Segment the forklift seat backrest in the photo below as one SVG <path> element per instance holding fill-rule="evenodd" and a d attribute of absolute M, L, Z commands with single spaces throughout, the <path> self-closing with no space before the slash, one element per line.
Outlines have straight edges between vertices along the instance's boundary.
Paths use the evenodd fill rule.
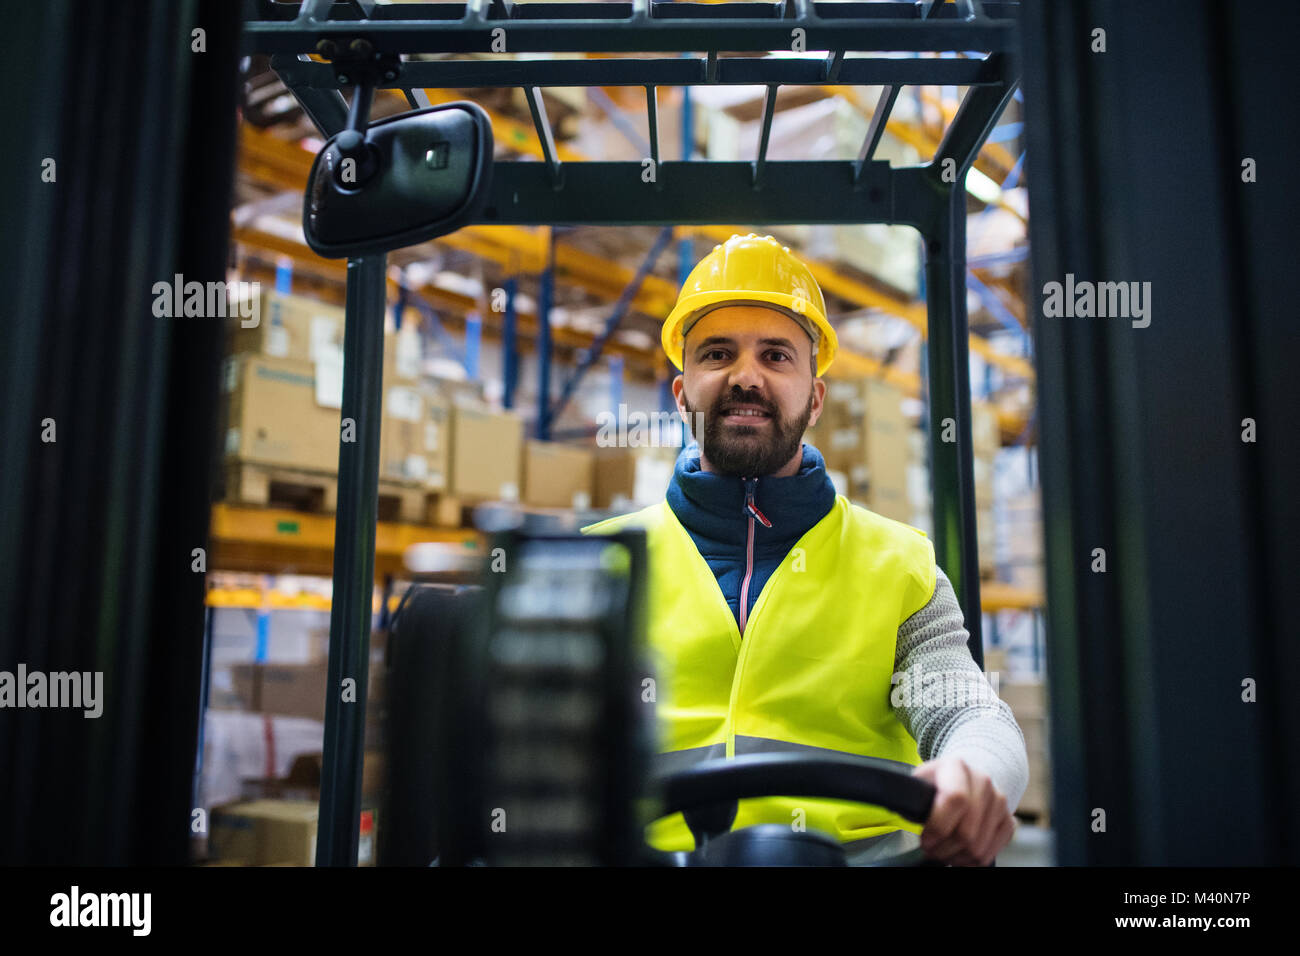
<path fill-rule="evenodd" d="M 379 865 L 428 866 L 437 855 L 437 768 L 444 765 L 440 749 L 450 737 L 442 731 L 447 720 L 445 683 L 453 677 L 453 655 L 464 629 L 473 623 L 481 588 L 465 586 L 412 585 L 392 618 L 387 655 L 388 708 L 386 732 L 387 791 L 379 823 Z"/>

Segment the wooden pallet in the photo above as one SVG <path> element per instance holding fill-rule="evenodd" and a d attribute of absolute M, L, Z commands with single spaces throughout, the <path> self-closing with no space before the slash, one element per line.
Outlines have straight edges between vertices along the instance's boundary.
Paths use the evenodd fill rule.
<path fill-rule="evenodd" d="M 280 507 L 320 514 L 334 514 L 337 510 L 338 482 L 336 475 L 242 461 L 230 461 L 224 468 L 224 499 L 232 503 L 269 507 Z M 461 526 L 462 503 L 455 497 L 412 483 L 381 479 L 378 484 L 378 520 L 383 521 L 453 527 Z"/>
<path fill-rule="evenodd" d="M 224 500 L 233 503 L 267 507 L 274 506 L 315 513 L 332 514 L 337 510 L 337 479 L 335 475 L 241 461 L 228 461 L 224 469 Z"/>
<path fill-rule="evenodd" d="M 459 501 L 445 492 L 433 491 L 422 485 L 384 479 L 380 479 L 378 487 L 378 520 L 444 526 L 460 526 L 461 510 Z"/>

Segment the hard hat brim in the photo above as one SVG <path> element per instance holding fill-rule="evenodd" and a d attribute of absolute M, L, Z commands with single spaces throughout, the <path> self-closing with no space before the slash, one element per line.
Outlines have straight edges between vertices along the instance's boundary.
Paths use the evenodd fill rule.
<path fill-rule="evenodd" d="M 750 290 L 738 291 L 715 290 L 683 297 L 676 305 L 665 321 L 661 333 L 661 344 L 667 356 L 676 368 L 681 371 L 685 329 L 707 313 L 725 305 L 755 305 L 772 308 L 786 315 L 802 327 L 808 322 L 817 330 L 820 339 L 817 350 L 817 376 L 821 377 L 834 359 L 838 346 L 837 334 L 819 308 L 807 299 L 783 293 Z"/>

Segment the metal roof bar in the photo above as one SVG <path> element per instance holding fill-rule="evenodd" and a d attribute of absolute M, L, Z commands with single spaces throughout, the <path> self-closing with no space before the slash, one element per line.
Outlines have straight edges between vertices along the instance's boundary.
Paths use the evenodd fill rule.
<path fill-rule="evenodd" d="M 322 38 L 351 38 L 361 28 L 377 48 L 389 53 L 492 52 L 504 29 L 509 52 L 690 52 L 704 50 L 748 51 L 790 49 L 792 29 L 804 29 L 804 49 L 929 52 L 978 50 L 1011 52 L 1014 44 L 1014 4 L 988 3 L 982 16 L 966 15 L 955 6 L 939 5 L 923 20 L 923 6 L 913 3 L 809 2 L 791 16 L 785 3 L 730 2 L 714 4 L 651 2 L 644 16 L 638 16 L 633 3 L 527 3 L 483 12 L 480 0 L 466 4 L 442 3 L 375 6 L 368 17 L 359 17 L 350 4 L 335 4 L 327 21 L 293 18 L 297 10 L 292 4 L 262 3 L 259 8 L 266 16 L 246 22 L 244 45 L 254 53 L 311 53 Z"/>
<path fill-rule="evenodd" d="M 828 64 L 822 60 L 761 57 L 717 58 L 713 51 L 706 57 L 632 58 L 581 60 L 456 60 L 403 62 L 400 77 L 392 81 L 377 80 L 375 88 L 477 88 L 617 86 L 762 85 L 822 86 L 829 82 L 845 86 L 999 86 L 1008 78 L 987 58 L 930 59 L 866 58 L 842 59 L 834 79 L 828 80 Z M 275 57 L 275 64 L 292 65 L 294 88 L 335 89 L 340 85 L 331 64 Z"/>
<path fill-rule="evenodd" d="M 753 162 L 690 161 L 661 162 L 656 168 L 656 184 L 666 187 L 647 203 L 640 162 L 566 162 L 562 189 L 553 188 L 543 163 L 516 161 L 495 161 L 489 196 L 474 225 L 653 225 L 658 226 L 731 224 L 736 222 L 774 224 L 881 223 L 921 226 L 934 220 L 936 202 L 926 166 L 891 169 L 886 161 L 873 161 L 862 171 L 862 189 L 853 192 L 853 162 L 847 161 L 767 161 L 764 165 L 762 191 L 753 190 Z"/>

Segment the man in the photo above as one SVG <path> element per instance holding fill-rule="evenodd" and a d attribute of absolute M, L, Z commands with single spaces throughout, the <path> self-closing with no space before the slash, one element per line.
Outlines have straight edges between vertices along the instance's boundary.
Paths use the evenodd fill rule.
<path fill-rule="evenodd" d="M 818 451 L 801 440 L 823 411 L 824 374 L 838 347 L 820 289 L 806 266 L 772 237 L 749 234 L 717 246 L 692 270 L 662 331 L 663 347 L 681 373 L 672 384 L 674 397 L 698 442 L 681 454 L 664 503 L 587 528 L 596 534 L 628 527 L 645 527 L 650 557 L 650 639 L 663 678 L 658 710 L 664 762 L 673 767 L 711 758 L 757 752 L 848 753 L 890 760 L 936 787 L 936 801 L 923 829 L 883 809 L 845 802 L 782 798 L 741 801 L 734 828 L 775 822 L 831 832 L 857 863 L 917 846 L 933 859 L 956 865 L 988 865 L 1015 829 L 1011 813 L 1028 784 L 1025 743 L 1008 706 L 997 700 L 969 652 L 962 613 L 924 533 L 851 504 L 836 494 Z M 648 841 L 661 850 L 689 850 L 694 843 L 679 814 L 653 825 Z M 942 678 L 941 693 L 919 692 L 925 675 Z"/>

